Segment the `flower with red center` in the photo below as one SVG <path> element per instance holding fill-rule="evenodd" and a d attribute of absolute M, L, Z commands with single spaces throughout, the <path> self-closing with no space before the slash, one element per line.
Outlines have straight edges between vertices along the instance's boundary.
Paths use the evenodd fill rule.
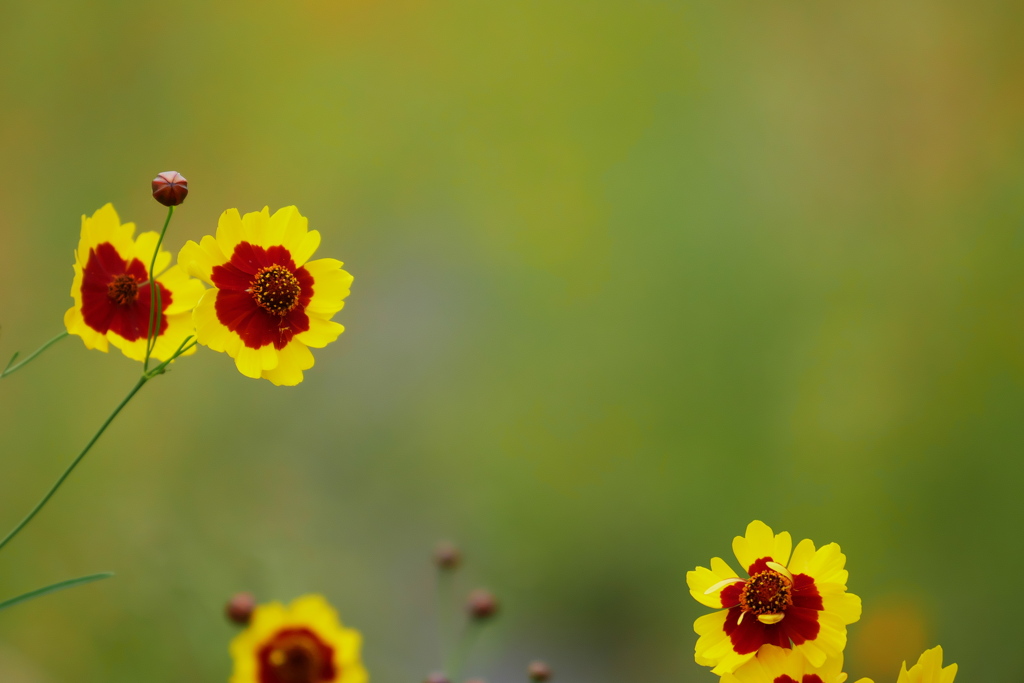
<path fill-rule="evenodd" d="M 342 626 L 335 611 L 321 595 L 308 595 L 296 599 L 287 607 L 277 602 L 257 606 L 253 612 L 249 626 L 232 641 L 230 650 L 235 665 L 229 683 L 367 683 L 368 675 L 360 659 L 361 637 L 359 632 Z"/>
<path fill-rule="evenodd" d="M 353 277 L 341 268 L 342 263 L 334 259 L 309 260 L 320 242 L 319 232 L 307 230 L 307 219 L 293 206 L 280 209 L 271 216 L 267 208 L 241 216 L 236 209 L 225 211 L 219 219 L 216 236 L 205 236 L 199 244 L 189 241 L 179 253 L 179 262 L 190 273 L 212 284 L 194 311 L 198 342 L 234 357 L 237 369 L 247 377 L 268 379 L 276 385 L 296 385 L 303 380 L 303 370 L 313 367 L 314 359 L 308 347 L 322 347 L 337 339 L 345 328 L 329 319 L 343 308 Z"/>
<path fill-rule="evenodd" d="M 64 320 L 68 333 L 80 336 L 87 347 L 107 352 L 110 344 L 121 350 L 128 358 L 144 361 L 151 316 L 151 295 L 148 269 L 159 238 L 158 232 L 145 232 L 133 239 L 135 227 L 132 223 L 122 224 L 112 205 L 108 203 L 89 217 L 83 216 L 79 245 L 75 253 L 74 276 L 71 292 L 75 304 L 65 313 Z M 171 256 L 169 252 L 161 250 L 154 265 L 162 315 L 152 356 L 161 361 L 171 357 L 188 335 L 195 335 L 192 310 L 204 292 L 203 283 L 188 276 L 180 266 L 169 267 Z M 194 352 L 194 347 L 185 353 Z"/>
<path fill-rule="evenodd" d="M 803 540 L 793 550 L 791 536 L 787 531 L 777 535 L 763 522 L 755 521 L 747 526 L 746 535 L 733 540 L 733 551 L 749 578 L 740 578 L 725 561 L 717 557 L 711 559 L 711 569 L 700 567 L 686 574 L 691 596 L 706 606 L 723 609 L 696 619 L 694 627 L 699 636 L 695 653 L 696 663 L 713 667 L 713 672 L 722 675 L 734 672 L 762 655 L 767 646 L 792 650 L 806 658 L 811 666 L 822 667 L 827 659 L 840 657 L 846 643 L 846 626 L 857 621 L 861 613 L 861 598 L 846 591 L 848 572 L 844 569 L 845 557 L 836 543 L 830 543 L 816 550 L 810 539 Z"/>

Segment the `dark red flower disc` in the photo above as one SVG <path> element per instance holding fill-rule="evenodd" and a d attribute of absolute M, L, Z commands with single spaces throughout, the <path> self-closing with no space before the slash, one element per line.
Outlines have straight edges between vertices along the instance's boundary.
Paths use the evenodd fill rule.
<path fill-rule="evenodd" d="M 146 266 L 136 257 L 129 262 L 123 259 L 111 243 L 105 242 L 90 250 L 83 272 L 81 291 L 83 319 L 90 328 L 103 334 L 111 331 L 129 341 L 147 338 L 150 323 L 151 297 Z M 158 283 L 161 300 L 161 311 L 165 311 L 172 302 L 172 293 L 163 285 Z M 162 315 L 158 335 L 166 332 L 168 322 Z"/>
<path fill-rule="evenodd" d="M 257 654 L 257 669 L 259 683 L 328 683 L 339 679 L 338 671 L 334 663 L 334 649 L 309 629 L 300 627 L 283 629 L 262 645 Z"/>
<path fill-rule="evenodd" d="M 774 624 L 760 623 L 755 614 L 747 613 L 740 622 L 740 616 L 744 611 L 740 604 L 740 597 L 745 585 L 737 582 L 726 587 L 721 592 L 722 606 L 729 609 L 723 629 L 732 641 L 733 650 L 740 655 L 755 652 L 763 645 L 770 644 L 787 649 L 817 637 L 820 627 L 818 621 L 819 613 L 823 608 L 822 600 L 813 578 L 805 574 L 794 574 L 791 593 L 792 604 L 784 609 L 784 619 Z M 766 564 L 772 558 L 761 558 L 751 565 L 748 571 L 753 575 L 770 570 Z"/>
<path fill-rule="evenodd" d="M 215 303 L 215 310 L 220 323 L 240 336 L 246 347 L 257 349 L 272 343 L 277 350 L 283 349 L 295 335 L 309 329 L 309 320 L 305 310 L 313 295 L 314 277 L 303 267 L 297 268 L 288 249 L 282 246 L 263 247 L 242 241 L 235 248 L 228 263 L 213 268 L 211 280 L 219 290 Z M 296 300 L 284 306 L 279 299 L 283 296 L 294 296 Z M 284 283 L 281 278 L 289 274 L 291 279 Z M 265 290 L 270 285 L 274 291 Z"/>

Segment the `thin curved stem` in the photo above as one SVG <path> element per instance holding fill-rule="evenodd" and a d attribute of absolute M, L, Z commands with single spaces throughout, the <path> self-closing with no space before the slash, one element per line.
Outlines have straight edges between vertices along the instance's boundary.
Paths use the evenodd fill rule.
<path fill-rule="evenodd" d="M 63 581 L 41 588 L 26 593 L 4 601 L 0 603 L 0 611 L 21 603 L 30 600 L 58 591 L 111 577 L 115 574 L 109 572 L 103 572 Z"/>
<path fill-rule="evenodd" d="M 46 494 L 20 523 L 0 541 L 0 550 L 8 543 L 31 521 L 48 502 L 101 436 L 121 411 L 145 384 L 156 376 L 165 372 L 167 367 L 171 362 L 196 345 L 192 336 L 187 336 L 172 356 L 149 371 L 144 371 L 134 386 L 103 423 L 99 429 L 82 450 L 65 470 Z"/>
<path fill-rule="evenodd" d="M 83 449 L 65 470 L 46 494 L 20 523 L 0 541 L 0 550 L 12 540 L 39 512 L 56 492 L 93 446 L 121 411 L 150 378 L 144 373 L 128 394 L 118 405 Z"/>
<path fill-rule="evenodd" d="M 156 282 L 155 265 L 163 239 L 165 235 L 174 212 L 174 205 L 168 207 L 168 212 L 151 260 L 149 268 L 149 281 L 151 304 L 146 353 L 144 361 L 144 372 L 148 372 L 150 357 L 155 346 L 162 317 L 162 306 L 161 299 Z"/>
<path fill-rule="evenodd" d="M 64 331 L 48 341 L 28 356 L 16 364 L 15 363 L 19 355 L 17 351 L 0 374 L 0 379 L 12 374 L 19 369 L 23 367 L 40 355 L 51 346 L 69 335 L 68 331 Z"/>

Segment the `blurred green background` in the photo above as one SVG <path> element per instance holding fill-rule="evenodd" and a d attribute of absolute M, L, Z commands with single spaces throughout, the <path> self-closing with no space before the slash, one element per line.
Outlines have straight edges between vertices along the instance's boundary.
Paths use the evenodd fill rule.
<path fill-rule="evenodd" d="M 244 378 L 226 356 L 202 350 L 144 389 L 45 512 L 0 555 L 0 598 L 75 575 L 111 569 L 118 577 L 0 613 L 0 679 L 6 683 L 226 681 L 230 668 L 222 603 L 240 588 L 273 600 L 322 591 L 365 636 L 365 658 L 375 683 L 416 682 L 438 665 L 431 549 L 441 537 L 459 541 L 468 557 L 459 590 L 488 585 L 503 599 L 503 616 L 482 638 L 468 671 L 496 683 L 522 682 L 527 661 L 543 657 L 564 683 L 715 681 L 692 661 L 692 619 L 706 611 L 688 597 L 684 572 L 720 554 L 752 518 L 843 549 L 866 616 L 851 628 L 846 671 L 894 682 L 900 662 L 939 642 L 967 680 L 1019 680 L 1024 672 L 1016 583 L 1022 548 L 1024 413 L 1024 6 L 1017 2 L 922 0 L 841 3 L 632 0 L 322 0 L 147 3 L 46 1 L 0 4 L 0 355 L 29 351 L 62 329 L 81 216 L 112 200 L 124 220 L 157 230 L 164 214 L 147 189 L 156 172 L 174 169 L 188 176 L 192 193 L 171 224 L 169 248 L 213 231 L 221 210 L 297 205 L 324 237 L 319 255 L 343 259 L 356 278 L 349 304 L 336 319 L 348 327 L 294 390 Z M 0 385 L 0 527 L 20 519 L 129 388 L 140 367 L 119 354 L 90 352 L 74 337 Z"/>

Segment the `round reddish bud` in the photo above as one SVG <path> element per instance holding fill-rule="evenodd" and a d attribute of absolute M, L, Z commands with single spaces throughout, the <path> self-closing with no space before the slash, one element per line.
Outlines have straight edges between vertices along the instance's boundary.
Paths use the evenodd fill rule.
<path fill-rule="evenodd" d="M 485 620 L 493 617 L 498 608 L 498 603 L 493 594 L 486 590 L 479 589 L 473 591 L 469 596 L 466 605 L 466 609 L 472 618 L 479 620 Z"/>
<path fill-rule="evenodd" d="M 531 681 L 539 682 L 540 681 L 548 681 L 552 675 L 551 669 L 544 663 L 539 661 L 535 661 L 530 664 L 528 668 L 528 674 Z"/>
<path fill-rule="evenodd" d="M 153 197 L 161 204 L 167 207 L 181 205 L 188 193 L 188 181 L 176 171 L 160 172 L 152 182 L 152 189 Z"/>
<path fill-rule="evenodd" d="M 228 619 L 233 622 L 240 625 L 248 625 L 251 619 L 252 614 L 256 606 L 256 598 L 250 593 L 242 592 L 233 596 L 226 605 L 225 612 Z"/>
<path fill-rule="evenodd" d="M 462 558 L 460 550 L 453 544 L 449 542 L 441 542 L 436 547 L 434 553 L 434 562 L 441 570 L 454 570 L 461 564 Z"/>
<path fill-rule="evenodd" d="M 431 673 L 423 683 L 450 683 L 450 679 L 444 674 L 439 672 Z"/>

